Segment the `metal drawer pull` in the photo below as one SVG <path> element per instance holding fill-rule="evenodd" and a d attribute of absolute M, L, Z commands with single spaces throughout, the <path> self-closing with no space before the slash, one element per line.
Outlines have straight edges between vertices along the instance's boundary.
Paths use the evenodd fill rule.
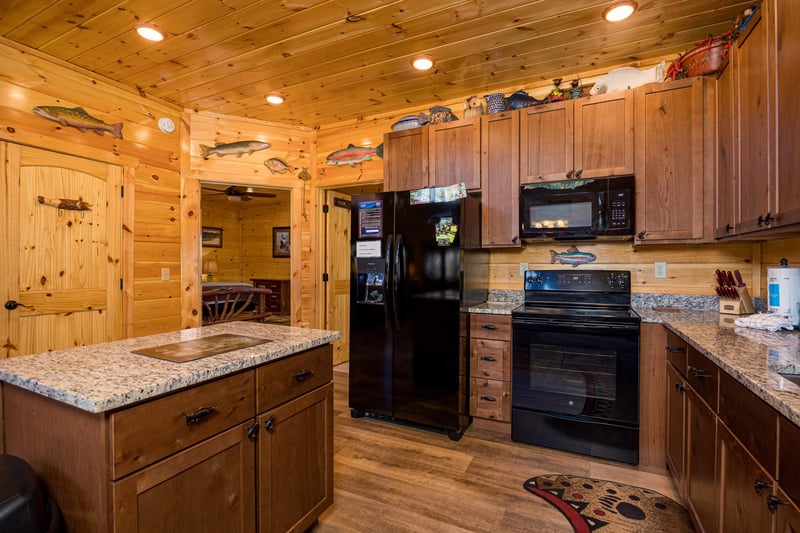
<path fill-rule="evenodd" d="M 496 401 L 496 399 L 495 397 L 487 396 L 480 396 L 481 400 L 489 401 L 492 402 Z"/>
<path fill-rule="evenodd" d="M 685 392 L 688 388 L 688 387 L 679 383 L 675 383 L 675 387 L 676 391 L 681 392 Z"/>
<path fill-rule="evenodd" d="M 483 356 L 482 355 L 481 360 L 493 362 L 496 361 L 496 358 L 492 356 Z"/>
<path fill-rule="evenodd" d="M 294 377 L 298 382 L 302 382 L 303 381 L 307 378 L 314 375 L 314 371 L 309 369 L 305 369 L 301 371 L 294 375 Z"/>
<path fill-rule="evenodd" d="M 693 376 L 699 378 L 710 378 L 713 376 L 705 373 L 703 369 L 693 367 L 689 367 L 689 373 Z"/>
<path fill-rule="evenodd" d="M 248 429 L 247 433 L 247 437 L 251 440 L 256 440 L 258 432 L 259 426 L 257 422 L 254 422 Z"/>
<path fill-rule="evenodd" d="M 773 495 L 767 496 L 767 505 L 769 510 L 774 513 L 778 505 L 789 505 L 789 502 L 778 497 Z"/>
<path fill-rule="evenodd" d="M 481 326 L 481 327 L 488 330 L 496 330 L 497 328 L 497 326 L 490 324 L 485 324 Z"/>
<path fill-rule="evenodd" d="M 682 348 L 678 348 L 668 345 L 667 344 L 666 348 L 668 352 L 673 353 L 683 353 L 684 351 L 684 349 Z"/>
<path fill-rule="evenodd" d="M 276 416 L 273 414 L 264 422 L 264 426 L 266 431 L 272 431 L 274 428 L 275 420 Z"/>
<path fill-rule="evenodd" d="M 761 494 L 761 490 L 764 489 L 770 489 L 774 486 L 773 485 L 767 482 L 757 479 L 756 479 L 754 483 L 754 487 L 755 491 L 757 494 Z"/>
<path fill-rule="evenodd" d="M 207 407 L 202 407 L 193 413 L 187 414 L 183 413 L 186 421 L 187 425 L 198 423 L 203 419 L 217 411 L 217 407 L 213 406 Z"/>

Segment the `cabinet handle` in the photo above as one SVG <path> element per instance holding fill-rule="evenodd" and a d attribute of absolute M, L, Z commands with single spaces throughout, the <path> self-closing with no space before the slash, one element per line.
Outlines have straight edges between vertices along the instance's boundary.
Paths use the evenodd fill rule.
<path fill-rule="evenodd" d="M 518 236 L 514 236 L 511 240 L 513 244 L 516 244 L 518 242 L 519 238 Z"/>
<path fill-rule="evenodd" d="M 637 238 L 640 240 L 643 240 L 645 237 L 646 232 L 645 231 L 641 231 L 637 234 Z"/>
<path fill-rule="evenodd" d="M 770 225 L 774 219 L 771 214 L 769 211 L 764 219 L 764 224 L 766 225 Z"/>
<path fill-rule="evenodd" d="M 761 215 L 760 214 L 757 220 L 757 225 L 758 227 L 762 227 L 765 223 L 765 218 Z"/>
<path fill-rule="evenodd" d="M 770 489 L 774 486 L 773 485 L 767 482 L 757 479 L 754 482 L 754 488 L 756 493 L 760 495 L 762 489 Z"/>
<path fill-rule="evenodd" d="M 733 228 L 730 224 L 726 224 L 725 228 L 725 232 L 728 233 L 730 233 L 733 229 Z"/>
<path fill-rule="evenodd" d="M 495 402 L 496 400 L 496 398 L 495 397 L 487 396 L 480 396 L 481 400 L 483 400 L 491 402 Z"/>
<path fill-rule="evenodd" d="M 574 171 L 573 170 L 569 170 L 568 172 L 567 170 L 566 177 L 567 179 L 571 179 L 573 176 Z"/>
<path fill-rule="evenodd" d="M 706 374 L 703 369 L 693 367 L 689 367 L 689 373 L 693 376 L 699 378 L 709 378 L 713 377 L 709 374 Z"/>
<path fill-rule="evenodd" d="M 575 178 L 577 179 L 581 177 L 582 173 L 582 169 L 578 169 L 575 173 Z"/>
<path fill-rule="evenodd" d="M 480 359 L 485 361 L 494 362 L 496 361 L 496 358 L 491 356 L 482 356 Z"/>
<path fill-rule="evenodd" d="M 264 423 L 265 430 L 270 432 L 273 431 L 276 417 L 273 413 Z"/>
<path fill-rule="evenodd" d="M 314 371 L 309 369 L 305 369 L 301 371 L 294 375 L 294 377 L 296 381 L 301 382 L 305 380 L 307 378 L 314 375 Z"/>
<path fill-rule="evenodd" d="M 259 426 L 257 422 L 255 422 L 248 428 L 247 435 L 248 439 L 252 440 L 250 441 L 254 441 L 258 438 L 257 437 Z"/>
<path fill-rule="evenodd" d="M 186 414 L 183 412 L 187 425 L 198 423 L 203 419 L 217 411 L 217 407 L 213 406 L 207 407 L 202 407 L 193 413 Z"/>
<path fill-rule="evenodd" d="M 497 328 L 497 326 L 490 324 L 485 324 L 481 326 L 483 329 L 492 330 L 496 330 Z"/>
<path fill-rule="evenodd" d="M 778 505 L 789 505 L 789 502 L 778 497 L 773 495 L 767 496 L 767 501 L 768 509 L 773 513 L 775 512 Z"/>
<path fill-rule="evenodd" d="M 666 349 L 667 351 L 671 353 L 683 353 L 685 350 L 682 348 L 675 347 L 668 345 L 667 344 Z"/>
<path fill-rule="evenodd" d="M 682 393 L 686 391 L 688 388 L 688 387 L 679 383 L 675 383 L 675 390 Z"/>

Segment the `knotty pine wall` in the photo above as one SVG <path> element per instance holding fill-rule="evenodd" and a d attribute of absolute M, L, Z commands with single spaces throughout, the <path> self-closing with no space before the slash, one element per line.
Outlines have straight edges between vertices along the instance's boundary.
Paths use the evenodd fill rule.
<path fill-rule="evenodd" d="M 219 272 L 213 275 L 213 281 L 240 281 L 250 283 L 251 278 L 278 279 L 290 279 L 290 258 L 272 257 L 272 228 L 290 226 L 290 195 L 289 191 L 273 190 L 277 198 L 259 199 L 248 202 L 230 202 L 223 196 L 202 196 L 202 226 L 223 227 L 222 248 L 202 247 L 202 265 L 212 258 L 218 262 Z"/>
<path fill-rule="evenodd" d="M 180 127 L 180 109 L 156 100 L 148 100 L 114 83 L 0 38 L 0 62 L 2 69 L 0 80 L 0 139 L 119 165 L 124 168 L 123 260 L 124 336 L 143 335 L 177 329 L 181 326 L 181 286 L 180 152 L 180 133 L 162 134 L 157 127 L 158 117 L 169 117 Z M 91 115 L 108 123 L 123 122 L 123 139 L 77 130 L 34 115 L 31 109 L 42 105 L 71 107 L 82 106 Z M 170 269 L 171 281 L 161 281 L 161 268 Z"/>
<path fill-rule="evenodd" d="M 312 176 L 316 172 L 315 163 L 316 154 L 313 130 L 217 114 L 185 112 L 187 149 L 184 153 L 185 161 L 182 166 L 185 231 L 182 238 L 184 277 L 190 283 L 198 284 L 200 277 L 199 266 L 201 250 L 198 233 L 201 225 L 215 226 L 202 218 L 200 206 L 200 183 L 233 184 L 281 189 L 284 209 L 290 209 L 291 216 L 279 225 L 290 226 L 290 258 L 285 262 L 282 278 L 290 280 L 291 294 L 292 324 L 305 326 L 315 323 L 316 307 L 314 275 L 316 232 L 310 215 L 312 202 L 311 182 L 298 179 L 301 169 L 306 168 Z M 200 144 L 213 146 L 217 143 L 228 143 L 249 140 L 271 143 L 270 148 L 248 154 L 203 158 Z M 199 324 L 199 291 L 193 288 L 185 295 L 183 314 L 185 327 Z M 263 163 L 271 157 L 278 157 L 288 164 L 292 170 L 283 174 L 273 174 Z M 258 230 L 271 240 L 271 225 Z M 256 233 L 256 228 L 242 226 L 241 231 Z M 223 233 L 223 244 L 228 236 Z"/>

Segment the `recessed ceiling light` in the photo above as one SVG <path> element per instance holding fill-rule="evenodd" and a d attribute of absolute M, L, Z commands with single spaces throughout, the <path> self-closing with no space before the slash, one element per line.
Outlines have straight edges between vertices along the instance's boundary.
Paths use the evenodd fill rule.
<path fill-rule="evenodd" d="M 637 2 L 630 0 L 617 2 L 608 7 L 604 12 L 603 17 L 606 21 L 613 22 L 621 21 L 631 16 L 635 12 L 638 7 Z"/>
<path fill-rule="evenodd" d="M 153 41 L 161 41 L 164 39 L 164 35 L 158 27 L 152 24 L 148 23 L 141 23 L 135 25 L 135 29 L 140 36 L 148 40 Z"/>
<path fill-rule="evenodd" d="M 283 103 L 285 99 L 281 94 L 277 93 L 270 93 L 265 96 L 267 102 L 272 105 L 279 105 Z"/>
<path fill-rule="evenodd" d="M 431 55 L 426 54 L 422 54 L 414 57 L 411 61 L 412 65 L 415 69 L 423 71 L 432 68 L 433 64 L 433 59 Z"/>

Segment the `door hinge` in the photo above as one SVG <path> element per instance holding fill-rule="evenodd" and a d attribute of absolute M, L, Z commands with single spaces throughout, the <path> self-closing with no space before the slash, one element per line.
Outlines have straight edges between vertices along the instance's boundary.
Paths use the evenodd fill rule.
<path fill-rule="evenodd" d="M 322 276 L 322 280 L 323 282 L 327 282 L 329 281 L 329 277 L 328 273 L 323 273 Z"/>
<path fill-rule="evenodd" d="M 119 281 L 119 286 L 120 290 L 123 290 L 123 280 L 121 277 Z"/>
<path fill-rule="evenodd" d="M 123 197 L 124 197 L 124 186 L 121 186 L 120 189 L 120 196 Z"/>
<path fill-rule="evenodd" d="M 329 212 L 329 206 L 328 204 L 324 204 L 322 207 L 322 211 L 325 215 L 326 214 Z"/>

